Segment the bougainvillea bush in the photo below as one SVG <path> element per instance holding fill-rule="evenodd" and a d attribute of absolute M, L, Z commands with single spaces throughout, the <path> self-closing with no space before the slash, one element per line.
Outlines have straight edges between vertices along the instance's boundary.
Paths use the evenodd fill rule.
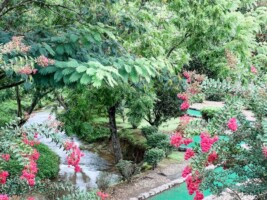
<path fill-rule="evenodd" d="M 189 194 L 194 196 L 194 200 L 199 200 L 204 198 L 203 191 L 209 190 L 214 194 L 220 195 L 225 189 L 230 189 L 235 197 L 241 199 L 239 195 L 241 193 L 252 195 L 257 199 L 266 199 L 267 195 L 267 145 L 266 141 L 267 133 L 267 121 L 266 117 L 267 111 L 267 86 L 264 72 L 260 74 L 255 73 L 255 69 L 251 69 L 252 76 L 256 76 L 250 84 L 239 84 L 235 82 L 230 82 L 227 86 L 227 92 L 223 88 L 224 84 L 218 80 L 213 80 L 221 91 L 226 93 L 226 98 L 224 107 L 215 114 L 213 118 L 209 120 L 199 133 L 200 137 L 200 143 L 194 143 L 193 148 L 187 148 L 185 155 L 185 160 L 191 160 L 190 164 L 185 168 L 182 175 L 185 179 Z M 181 118 L 178 132 L 171 137 L 171 144 L 178 147 L 182 144 L 187 145 L 192 142 L 191 136 L 186 130 L 190 125 L 190 118 L 186 115 Z M 202 87 L 202 92 L 210 93 L 219 90 L 214 90 L 214 84 L 210 85 L 205 82 L 205 87 Z M 247 119 L 242 110 L 250 108 L 254 115 L 254 119 Z M 189 104 L 191 103 L 187 92 L 183 94 L 178 94 L 178 98 L 182 99 Z M 187 110 L 188 106 L 183 106 L 180 110 Z M 186 79 L 190 81 L 191 77 L 186 75 Z"/>

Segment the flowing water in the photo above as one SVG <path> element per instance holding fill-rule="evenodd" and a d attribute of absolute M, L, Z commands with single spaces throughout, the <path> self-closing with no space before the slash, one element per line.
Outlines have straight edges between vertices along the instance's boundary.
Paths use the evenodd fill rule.
<path fill-rule="evenodd" d="M 72 183 L 78 187 L 82 190 L 85 190 L 93 188 L 97 188 L 96 182 L 97 178 L 101 172 L 108 172 L 110 176 L 112 184 L 118 181 L 119 177 L 116 173 L 112 172 L 112 165 L 106 160 L 102 158 L 97 154 L 86 150 L 81 151 L 85 154 L 81 159 L 80 165 L 82 169 L 82 173 L 75 173 L 73 168 L 68 166 L 66 159 L 67 156 L 65 151 L 63 151 L 63 148 L 59 148 L 54 142 L 51 142 L 51 139 L 44 137 L 40 137 L 40 142 L 45 144 L 60 157 L 60 167 L 59 174 L 57 180 L 62 181 L 68 181 Z M 25 125 L 28 125 L 36 123 L 40 124 L 46 122 L 50 116 L 51 118 L 55 118 L 55 116 L 50 114 L 50 110 L 43 110 L 39 112 L 35 112 Z M 72 140 L 79 146 L 83 144 L 77 137 L 68 138 L 68 136 L 63 132 L 57 134 L 60 134 L 63 141 L 67 139 Z"/>

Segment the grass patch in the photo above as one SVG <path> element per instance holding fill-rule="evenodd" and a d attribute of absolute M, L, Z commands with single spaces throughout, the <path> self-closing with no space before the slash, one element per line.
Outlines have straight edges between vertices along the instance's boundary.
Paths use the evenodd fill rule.
<path fill-rule="evenodd" d="M 172 152 L 168 157 L 168 159 L 179 161 L 179 162 L 184 161 L 184 153 L 182 152 L 174 151 L 176 152 Z"/>

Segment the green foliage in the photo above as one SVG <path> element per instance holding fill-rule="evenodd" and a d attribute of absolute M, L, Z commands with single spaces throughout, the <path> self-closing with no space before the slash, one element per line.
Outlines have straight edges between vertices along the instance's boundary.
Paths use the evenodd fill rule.
<path fill-rule="evenodd" d="M 144 161 L 151 165 L 152 165 L 153 169 L 155 169 L 160 161 L 165 157 L 165 153 L 164 150 L 157 148 L 153 148 L 148 150 L 147 150 L 145 154 Z"/>
<path fill-rule="evenodd" d="M 57 177 L 59 169 L 59 157 L 53 152 L 45 145 L 41 144 L 35 147 L 40 154 L 40 156 L 37 162 L 38 168 L 38 170 L 37 177 L 41 179 L 52 179 L 56 177 Z M 18 160 L 17 160 L 13 157 L 11 157 L 10 161 L 9 161 L 4 164 L 3 170 L 7 170 L 9 173 L 11 177 L 18 176 L 20 176 L 23 169 L 23 166 L 19 164 Z"/>
<path fill-rule="evenodd" d="M 147 145 L 151 148 L 157 148 L 162 149 L 165 153 L 166 158 L 172 152 L 173 148 L 170 144 L 169 138 L 168 135 L 167 135 L 163 133 L 154 133 L 156 134 L 149 135 L 147 138 Z"/>
<path fill-rule="evenodd" d="M 37 162 L 38 167 L 38 171 L 37 176 L 38 177 L 41 179 L 45 179 L 47 178 L 52 179 L 57 177 L 58 176 L 59 168 L 59 157 L 45 145 L 44 144 L 40 144 L 36 146 L 37 151 L 40 153 L 40 156 Z"/>
<path fill-rule="evenodd" d="M 140 167 L 136 166 L 138 165 L 132 162 L 133 161 L 124 160 L 120 160 L 116 165 L 116 166 L 123 178 L 123 179 L 128 181 L 129 182 L 131 181 L 132 177 L 140 172 Z"/>
<path fill-rule="evenodd" d="M 217 111 L 221 109 L 214 107 L 206 107 L 201 109 L 201 113 L 204 120 L 205 119 L 207 121 L 211 119 L 215 116 L 216 112 L 219 112 Z"/>
<path fill-rule="evenodd" d="M 98 187 L 101 191 L 104 191 L 110 186 L 111 182 L 111 178 L 112 178 L 110 174 L 107 172 L 100 172 L 100 173 L 97 178 L 96 181 L 96 183 Z"/>
<path fill-rule="evenodd" d="M 73 194 L 69 194 L 64 196 L 60 198 L 57 198 L 57 200 L 85 200 L 83 199 L 90 200 L 100 200 L 100 198 L 101 197 L 97 196 L 96 191 L 87 192 L 81 191 L 83 192 L 79 191 Z"/>
<path fill-rule="evenodd" d="M 155 98 L 154 105 L 151 111 L 148 112 L 145 119 L 150 125 L 158 127 L 159 126 L 164 122 L 172 118 L 179 117 L 177 116 L 181 115 L 181 111 L 178 109 L 181 103 L 177 97 L 177 94 L 182 91 L 182 87 L 183 83 L 180 80 L 178 76 L 171 74 L 166 70 L 161 71 L 161 76 L 157 76 L 154 80 L 153 83 L 153 87 L 150 92 L 154 92 L 155 94 Z"/>
<path fill-rule="evenodd" d="M 146 127 L 142 127 L 141 130 L 142 134 L 147 138 L 151 135 L 158 132 L 158 128 L 154 126 L 144 126 Z"/>

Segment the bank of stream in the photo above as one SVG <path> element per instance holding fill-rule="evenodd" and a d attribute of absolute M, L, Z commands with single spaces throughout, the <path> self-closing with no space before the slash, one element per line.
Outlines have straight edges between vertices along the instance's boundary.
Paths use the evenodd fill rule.
<path fill-rule="evenodd" d="M 115 183 L 119 181 L 119 176 L 114 170 L 113 164 L 109 161 L 98 154 L 94 152 L 86 150 L 83 150 L 84 155 L 81 160 L 80 165 L 82 169 L 82 173 L 75 173 L 73 168 L 69 167 L 66 159 L 67 155 L 63 148 L 59 148 L 55 143 L 51 141 L 51 139 L 44 137 L 40 137 L 40 141 L 47 146 L 59 156 L 60 160 L 59 166 L 60 168 L 58 176 L 55 181 L 70 182 L 82 190 L 88 190 L 93 188 L 97 188 L 96 182 L 97 178 L 101 172 L 108 172 L 110 175 L 111 183 Z M 40 110 L 42 111 L 35 112 L 25 125 L 28 125 L 36 123 L 39 124 L 45 123 L 49 118 L 55 118 L 54 114 L 50 114 L 50 110 Z M 75 136 L 70 138 L 63 132 L 58 133 L 63 140 L 68 140 L 66 139 L 73 140 L 79 146 L 86 145 L 80 140 Z"/>

